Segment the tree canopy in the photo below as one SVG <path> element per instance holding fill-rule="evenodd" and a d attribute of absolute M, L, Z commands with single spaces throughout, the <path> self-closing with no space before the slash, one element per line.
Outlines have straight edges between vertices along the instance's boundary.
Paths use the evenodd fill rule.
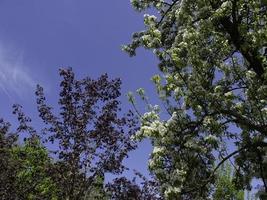
<path fill-rule="evenodd" d="M 54 173 L 63 193 L 59 195 L 64 199 L 71 199 L 69 200 L 79 199 L 90 191 L 90 185 L 96 177 L 103 176 L 106 172 L 119 174 L 125 169 L 121 162 L 127 155 L 128 151 L 132 150 L 136 147 L 129 138 L 135 130 L 135 122 L 131 112 L 120 118 L 120 103 L 118 99 L 120 95 L 120 88 L 121 82 L 119 79 L 109 80 L 106 74 L 102 75 L 99 79 L 95 80 L 86 77 L 80 80 L 76 79 L 74 73 L 71 69 L 61 69 L 60 74 L 63 79 L 60 84 L 61 89 L 58 103 L 60 110 L 58 115 L 54 114 L 51 107 L 47 105 L 45 95 L 42 87 L 38 85 L 36 90 L 38 109 L 41 118 L 47 126 L 42 131 L 45 142 L 56 143 L 60 147 L 54 153 L 58 160 L 53 172 Z"/>
<path fill-rule="evenodd" d="M 267 166 L 266 153 L 267 143 L 266 138 L 267 102 L 266 98 L 267 90 L 266 53 L 267 49 L 267 2 L 262 0 L 138 0 L 130 0 L 133 6 L 137 11 L 158 12 L 154 15 L 150 14 L 144 14 L 145 30 L 133 34 L 132 43 L 123 47 L 131 56 L 135 55 L 136 48 L 143 47 L 152 51 L 158 59 L 161 73 L 153 77 L 160 98 L 170 116 L 168 120 L 161 120 L 159 109 L 151 109 L 141 117 L 141 129 L 136 135 L 136 139 L 149 138 L 153 141 L 154 148 L 149 165 L 151 171 L 160 182 L 161 189 L 166 199 L 206 199 L 211 195 L 216 179 L 216 172 L 221 165 L 231 157 L 235 157 L 235 168 L 234 177 L 236 186 L 241 189 L 250 189 L 252 178 L 260 179 L 262 188 L 267 192 Z"/>
<path fill-rule="evenodd" d="M 136 130 L 136 119 L 131 111 L 125 114 L 121 113 L 119 97 L 121 81 L 117 79 L 110 80 L 106 74 L 95 80 L 87 77 L 80 80 L 76 79 L 74 73 L 71 68 L 59 70 L 62 78 L 60 85 L 59 106 L 59 114 L 54 114 L 52 107 L 47 104 L 43 88 L 38 84 L 36 92 L 37 106 L 40 117 L 44 121 L 44 125 L 39 132 L 30 125 L 31 119 L 25 115 L 20 105 L 14 105 L 14 112 L 17 116 L 19 124 L 17 129 L 13 132 L 11 130 L 11 125 L 3 120 L 0 120 L 0 164 L 1 168 L 0 173 L 0 191 L 1 199 L 62 199 L 66 200 L 99 199 L 107 198 L 104 180 L 105 174 L 108 173 L 119 175 L 126 169 L 122 162 L 127 155 L 129 151 L 135 149 L 135 143 L 129 138 Z"/>
<path fill-rule="evenodd" d="M 215 190 L 213 195 L 213 199 L 216 200 L 220 200 L 223 198 L 222 197 L 226 200 L 233 200 L 231 199 L 240 200 L 244 200 L 244 196 L 245 192 L 242 190 L 237 190 L 233 180 L 233 168 L 231 164 L 231 161 L 227 161 L 220 167 L 217 173 L 218 175 L 217 179 L 215 183 Z"/>
<path fill-rule="evenodd" d="M 13 131 L 11 125 L 0 117 L 0 197 L 4 200 L 30 199 L 75 200 L 108 200 L 193 200 L 220 199 L 239 200 L 244 199 L 244 190 L 250 191 L 258 183 L 256 194 L 262 200 L 267 198 L 267 0 L 131 0 L 132 7 L 139 12 L 153 13 L 144 15 L 145 29 L 133 34 L 132 42 L 122 48 L 131 56 L 135 56 L 137 48 L 142 47 L 153 52 L 158 60 L 159 73 L 152 77 L 161 105 L 150 105 L 144 89 L 140 88 L 136 91 L 148 106 L 148 111 L 141 115 L 134 101 L 133 95 L 129 95 L 129 99 L 140 118 L 139 124 L 133 111 L 123 114 L 119 102 L 121 79 L 110 79 L 106 73 L 96 79 L 86 77 L 78 80 L 71 68 L 59 69 L 61 79 L 58 103 L 56 109 L 48 104 L 43 87 L 38 84 L 36 91 L 37 109 L 43 124 L 39 131 L 30 125 L 31 119 L 25 115 L 21 106 L 16 104 L 13 108 L 18 120 L 18 127 Z M 150 138 L 153 148 L 148 165 L 152 179 L 147 178 L 137 172 L 133 179 L 121 176 L 126 168 L 122 160 L 128 156 L 128 152 L 136 148 L 136 141 Z M 105 183 L 105 176 L 108 172 L 116 176 L 113 181 Z"/>

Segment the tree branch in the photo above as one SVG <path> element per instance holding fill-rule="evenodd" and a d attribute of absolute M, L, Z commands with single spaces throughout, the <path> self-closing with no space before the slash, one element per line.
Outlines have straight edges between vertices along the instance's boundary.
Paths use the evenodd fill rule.
<path fill-rule="evenodd" d="M 174 6 L 179 0 L 176 0 L 171 3 L 173 4 L 170 4 L 169 8 L 165 11 L 157 25 L 157 27 L 160 25 L 166 16 L 172 9 Z"/>

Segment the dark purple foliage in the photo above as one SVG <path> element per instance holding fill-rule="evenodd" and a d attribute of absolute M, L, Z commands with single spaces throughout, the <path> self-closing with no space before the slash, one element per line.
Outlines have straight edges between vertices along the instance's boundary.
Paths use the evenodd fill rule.
<path fill-rule="evenodd" d="M 58 145 L 55 155 L 58 160 L 52 172 L 59 183 L 64 189 L 62 195 L 63 198 L 78 199 L 88 190 L 96 175 L 108 172 L 119 174 L 126 168 L 122 165 L 122 161 L 127 155 L 127 153 L 135 148 L 135 144 L 130 140 L 130 136 L 136 131 L 136 121 L 131 111 L 125 116 L 119 116 L 120 108 L 120 103 L 118 99 L 121 94 L 120 89 L 121 83 L 120 79 L 109 80 L 107 74 L 102 75 L 98 79 L 94 80 L 87 77 L 81 80 L 77 80 L 71 68 L 60 70 L 60 75 L 63 79 L 60 84 L 60 95 L 58 103 L 61 112 L 57 115 L 52 112 L 52 108 L 46 102 L 43 89 L 39 84 L 36 92 L 39 115 L 47 126 L 43 130 L 44 138 L 46 138 L 45 142 Z"/>
<path fill-rule="evenodd" d="M 164 199 L 160 196 L 159 185 L 155 180 L 149 180 L 138 172 L 135 172 L 135 178 L 132 179 L 134 180 L 130 180 L 124 177 L 117 178 L 112 181 L 114 182 L 106 184 L 107 191 L 110 195 L 110 199 L 113 200 L 162 200 Z M 136 180 L 138 178 L 142 179 L 141 180 L 140 184 L 139 182 L 138 184 Z"/>

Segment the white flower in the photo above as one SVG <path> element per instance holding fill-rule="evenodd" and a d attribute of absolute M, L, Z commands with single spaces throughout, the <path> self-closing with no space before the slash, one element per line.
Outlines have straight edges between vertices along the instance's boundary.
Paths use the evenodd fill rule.
<path fill-rule="evenodd" d="M 202 111 L 202 106 L 201 105 L 197 105 L 196 108 L 197 111 Z"/>
<path fill-rule="evenodd" d="M 153 150 L 152 154 L 160 154 L 165 152 L 166 148 L 164 147 L 155 146 Z"/>
<path fill-rule="evenodd" d="M 267 107 L 265 107 L 261 109 L 261 113 L 262 112 L 266 114 L 267 114 Z"/>
<path fill-rule="evenodd" d="M 241 110 L 243 107 L 243 103 L 239 102 L 235 104 L 234 108 L 238 110 Z"/>
<path fill-rule="evenodd" d="M 177 87 L 176 89 L 175 87 L 174 94 L 174 95 L 178 97 L 179 96 L 180 96 L 182 91 L 181 88 Z"/>
<path fill-rule="evenodd" d="M 261 102 L 259 103 L 266 104 L 267 104 L 267 101 L 263 99 L 259 101 Z"/>
<path fill-rule="evenodd" d="M 234 92 L 230 91 L 226 93 L 225 92 L 224 96 L 229 98 L 233 97 L 233 93 Z"/>
<path fill-rule="evenodd" d="M 212 123 L 213 119 L 212 117 L 208 116 L 206 118 L 205 116 L 203 123 L 204 125 L 208 125 Z"/>
<path fill-rule="evenodd" d="M 249 69 L 246 73 L 246 77 L 249 79 L 251 79 L 255 77 L 256 75 L 256 73 L 254 71 L 250 70 Z"/>
<path fill-rule="evenodd" d="M 217 143 L 218 139 L 216 136 L 210 134 L 210 135 L 207 136 L 203 139 L 206 141 L 211 144 L 216 143 Z"/>
<path fill-rule="evenodd" d="M 142 126 L 140 130 L 142 131 L 145 136 L 151 137 L 153 134 L 154 131 L 155 133 L 155 129 L 149 126 Z"/>
<path fill-rule="evenodd" d="M 167 121 L 166 125 L 169 126 L 175 124 L 178 117 L 177 112 L 173 112 L 171 118 Z"/>
<path fill-rule="evenodd" d="M 147 44 L 152 40 L 151 36 L 149 35 L 143 35 L 141 38 L 144 43 Z"/>
<path fill-rule="evenodd" d="M 173 174 L 174 177 L 179 180 L 182 180 L 187 173 L 185 170 L 177 169 L 176 169 Z"/>
<path fill-rule="evenodd" d="M 161 136 L 165 136 L 167 132 L 167 129 L 163 123 L 164 122 L 161 122 L 157 120 L 158 121 L 153 121 L 155 122 L 151 123 L 152 130 L 153 129 Z"/>
<path fill-rule="evenodd" d="M 154 31 L 153 29 L 153 34 L 158 38 L 162 37 L 161 36 L 161 32 L 157 29 L 155 29 Z"/>
<path fill-rule="evenodd" d="M 231 8 L 232 3 L 230 2 L 232 1 L 226 1 L 222 3 L 221 8 L 224 9 Z"/>
<path fill-rule="evenodd" d="M 258 88 L 258 92 L 262 93 L 266 93 L 267 91 L 267 86 L 265 85 L 263 85 Z"/>
<path fill-rule="evenodd" d="M 144 14 L 144 24 L 148 26 L 153 26 L 157 23 L 156 22 L 157 17 L 154 15 Z"/>
<path fill-rule="evenodd" d="M 181 189 L 177 187 L 175 187 L 169 186 L 171 187 L 167 187 L 169 188 L 165 190 L 164 194 L 166 199 L 168 199 L 172 196 L 175 195 L 179 195 L 181 191 Z"/>
<path fill-rule="evenodd" d="M 153 110 L 156 112 L 160 112 L 160 106 L 158 105 L 154 105 Z"/>
<path fill-rule="evenodd" d="M 149 159 L 148 164 L 149 168 L 152 168 L 150 169 L 154 168 L 155 164 L 155 163 L 154 159 Z"/>
<path fill-rule="evenodd" d="M 150 112 L 143 113 L 145 114 L 142 116 L 142 120 L 143 122 L 147 122 L 152 121 L 159 120 L 159 116 L 158 113 L 157 113 L 153 110 Z"/>
<path fill-rule="evenodd" d="M 221 85 L 217 85 L 214 89 L 215 92 L 217 93 L 222 92 L 223 89 Z"/>
<path fill-rule="evenodd" d="M 134 135 L 131 135 L 130 139 L 133 141 L 139 140 L 140 141 L 145 137 L 144 134 L 144 132 L 140 130 L 141 131 L 137 131 Z"/>

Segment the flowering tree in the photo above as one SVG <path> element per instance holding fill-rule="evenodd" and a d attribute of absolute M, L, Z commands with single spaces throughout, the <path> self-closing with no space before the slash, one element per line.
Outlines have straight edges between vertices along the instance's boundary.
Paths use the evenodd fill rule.
<path fill-rule="evenodd" d="M 266 158 L 267 138 L 267 74 L 266 70 L 267 26 L 267 2 L 263 0 L 131 0 L 133 7 L 138 11 L 143 11 L 149 8 L 158 12 L 157 16 L 147 14 L 143 15 L 146 30 L 133 34 L 132 44 L 122 47 L 131 55 L 135 55 L 135 49 L 141 46 L 153 51 L 159 61 L 159 68 L 162 73 L 153 77 L 158 92 L 167 111 L 170 115 L 169 120 L 161 120 L 159 109 L 152 109 L 141 117 L 141 129 L 136 135 L 136 139 L 151 138 L 154 148 L 149 165 L 150 170 L 154 173 L 160 183 L 165 199 L 205 199 L 209 197 L 216 180 L 216 172 L 223 163 L 231 157 L 235 157 L 235 173 L 234 177 L 237 188 L 244 189 L 250 189 L 251 178 L 257 178 L 261 181 L 263 190 L 267 193 L 267 163 Z"/>

